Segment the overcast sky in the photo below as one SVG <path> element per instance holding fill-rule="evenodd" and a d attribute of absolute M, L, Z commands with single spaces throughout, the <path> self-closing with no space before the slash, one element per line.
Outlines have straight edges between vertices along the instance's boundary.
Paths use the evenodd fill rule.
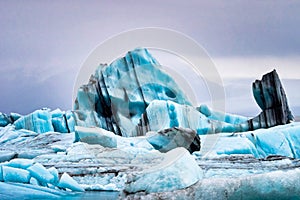
<path fill-rule="evenodd" d="M 296 114 L 300 114 L 300 98 L 297 88 L 300 77 L 300 3 L 296 1 L 198 1 L 176 1 L 172 0 L 164 1 L 153 0 L 149 1 L 48 1 L 10 1 L 0 0 L 0 95 L 0 111 L 7 113 L 14 112 L 25 114 L 42 107 L 49 107 L 53 109 L 59 107 L 64 110 L 71 109 L 73 86 L 79 69 L 91 51 L 109 37 L 130 29 L 146 27 L 160 27 L 172 29 L 188 35 L 204 47 L 216 65 L 226 85 L 227 103 L 227 111 L 252 115 L 260 111 L 252 98 L 250 82 L 276 67 L 280 76 L 283 80 L 290 103 Z"/>

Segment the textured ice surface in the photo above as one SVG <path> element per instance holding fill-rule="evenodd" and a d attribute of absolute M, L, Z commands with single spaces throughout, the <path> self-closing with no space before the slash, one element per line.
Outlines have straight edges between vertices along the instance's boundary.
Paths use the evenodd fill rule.
<path fill-rule="evenodd" d="M 58 187 L 65 188 L 69 189 L 73 191 L 84 192 L 85 190 L 71 177 L 66 173 L 64 173 L 61 178 L 58 184 Z"/>
<path fill-rule="evenodd" d="M 0 182 L 0 189 L 1 187 L 0 194 L 0 198 L 1 200 L 22 199 L 59 199 L 64 198 L 62 199 L 74 198 L 78 195 L 73 193 L 72 193 L 54 189 L 27 184 L 10 183 L 6 183 Z"/>
<path fill-rule="evenodd" d="M 28 172 L 29 171 L 31 176 L 35 178 L 41 185 L 47 185 L 49 183 L 54 183 L 54 176 L 42 165 L 38 163 L 35 163 L 34 165 L 28 168 Z"/>
<path fill-rule="evenodd" d="M 54 167 L 47 169 L 42 165 L 38 163 L 33 164 L 33 160 L 25 159 L 14 159 L 9 162 L 4 163 L 0 163 L 0 181 L 11 183 L 24 183 L 33 185 L 38 186 L 45 186 L 43 187 L 36 187 L 36 190 L 44 190 L 45 187 L 50 187 L 54 188 L 57 186 L 61 188 L 68 189 L 73 191 L 84 192 L 83 188 L 73 179 L 69 175 L 64 173 L 59 180 L 59 175 L 58 170 Z M 27 186 L 23 185 L 26 187 L 31 187 Z M 1 197 L 1 192 L 0 195 Z"/>
<path fill-rule="evenodd" d="M 30 174 L 27 170 L 15 168 L 7 166 L 2 166 L 2 170 L 3 180 L 6 182 L 14 182 L 25 183 L 29 183 L 30 178 Z"/>
<path fill-rule="evenodd" d="M 161 152 L 166 152 L 170 150 L 174 149 L 178 147 L 183 147 L 185 148 L 191 153 L 195 151 L 199 151 L 201 146 L 200 138 L 195 131 L 191 129 L 174 127 L 173 128 L 165 129 L 156 133 L 147 132 L 147 140 L 153 147 Z"/>
<path fill-rule="evenodd" d="M 208 106 L 204 104 L 197 108 L 196 108 L 199 112 L 206 116 L 208 119 L 212 119 L 213 120 L 225 122 L 231 124 L 240 124 L 245 122 L 249 119 L 247 117 L 236 115 L 225 113 L 217 111 L 215 111 L 208 107 Z"/>
<path fill-rule="evenodd" d="M 100 128 L 91 128 L 76 126 L 75 129 L 75 139 L 76 143 L 78 141 L 84 142 L 90 144 L 98 144 L 105 147 L 108 147 L 112 148 L 117 147 L 117 142 L 116 135 L 113 133 Z"/>
<path fill-rule="evenodd" d="M 49 109 L 40 109 L 42 110 L 37 110 L 32 113 L 28 114 L 29 115 L 22 116 L 16 113 L 11 113 L 9 116 L 5 114 L 0 113 L 0 127 L 3 127 L 7 125 L 13 124 L 17 130 L 20 129 L 24 129 L 33 131 L 37 133 L 56 132 L 65 133 L 74 132 L 75 123 L 72 111 L 62 111 L 58 109 L 52 111 Z"/>
<path fill-rule="evenodd" d="M 54 167 L 52 167 L 48 169 L 47 168 L 48 172 L 54 177 L 51 179 L 51 183 L 55 185 L 57 185 L 59 181 L 59 177 L 58 170 Z"/>
<path fill-rule="evenodd" d="M 31 159 L 39 155 L 43 154 L 52 153 L 57 153 L 57 148 L 55 147 L 60 147 L 60 151 L 64 151 L 73 143 L 74 139 L 74 133 L 63 134 L 51 132 L 40 134 L 36 133 L 32 131 L 22 129 L 20 130 L 15 130 L 13 126 L 7 126 L 0 130 L 0 159 L 3 163 L 3 161 L 8 161 L 14 157 L 23 158 L 27 158 Z"/>
<path fill-rule="evenodd" d="M 250 130 L 254 130 L 260 128 L 267 128 L 272 127 L 278 125 L 282 125 L 287 124 L 294 120 L 294 117 L 289 107 L 287 98 L 284 90 L 278 75 L 275 69 L 273 71 L 268 73 L 263 76 L 261 80 L 257 80 L 253 83 L 252 88 L 253 94 L 256 101 L 259 106 L 262 110 L 260 114 L 249 121 Z"/>
<path fill-rule="evenodd" d="M 12 151 L 1 150 L 0 153 L 0 162 L 8 161 L 15 157 L 16 155 L 16 153 Z"/>
<path fill-rule="evenodd" d="M 33 198 L 46 199 L 50 198 L 67 197 L 75 191 L 93 190 L 103 190 L 124 191 L 137 194 L 126 196 L 129 198 L 134 197 L 172 199 L 253 199 L 295 198 L 299 197 L 300 137 L 299 138 L 300 123 L 266 129 L 244 132 L 254 127 L 258 127 L 245 117 L 215 111 L 202 104 L 198 109 L 191 105 L 184 93 L 175 82 L 159 65 L 146 49 L 137 49 L 108 65 L 100 65 L 88 83 L 79 89 L 74 111 L 67 111 L 43 109 L 24 116 L 13 113 L 9 115 L 0 113 L 0 129 L 0 199 L 14 198 L 22 200 L 22 195 L 29 199 Z M 190 155 L 187 150 L 175 147 L 180 146 L 188 147 L 190 135 L 178 134 L 185 128 L 191 128 L 193 135 L 196 131 L 201 137 L 201 150 Z M 272 124 L 279 119 L 278 114 L 270 112 Z M 262 102 L 257 92 L 260 88 L 256 87 L 255 96 L 260 106 Z M 200 140 L 193 140 L 192 144 L 196 141 L 194 150 L 199 150 Z M 275 93 L 269 89 L 265 101 L 269 101 L 270 94 Z M 156 133 L 160 131 L 165 132 L 163 136 Z M 154 131 L 155 137 L 148 131 Z M 15 195 L 10 191 L 19 191 Z M 75 125 L 79 126 L 75 133 Z M 284 92 L 280 87 L 278 91 Z"/>
<path fill-rule="evenodd" d="M 170 76 L 162 70 L 158 63 L 150 54 L 147 49 L 143 49 L 139 48 L 129 52 L 122 58 L 118 59 L 109 65 L 101 65 L 99 66 L 87 85 L 82 86 L 78 91 L 74 114 L 78 125 L 91 127 L 94 126 L 102 128 L 124 136 L 132 136 L 141 135 L 137 131 L 136 126 L 141 116 L 145 111 L 146 107 L 155 99 L 162 100 L 171 100 L 180 104 L 191 105 L 184 93 Z"/>
<path fill-rule="evenodd" d="M 149 172 L 147 177 L 152 180 L 160 176 L 152 170 L 157 168 L 165 157 L 164 154 L 157 152 L 147 141 L 147 136 L 130 138 L 126 138 L 115 135 L 110 135 L 115 137 L 117 141 L 117 148 L 106 148 L 97 144 L 92 145 L 80 142 L 74 143 L 74 133 L 62 134 L 57 133 L 35 134 L 29 131 L 17 130 L 10 128 L 6 133 L 16 132 L 19 136 L 11 140 L 4 142 L 0 147 L 7 150 L 19 145 L 23 151 L 35 148 L 39 156 L 34 158 L 33 161 L 42 164 L 52 175 L 57 177 L 54 186 L 58 183 L 58 177 L 67 172 L 83 189 L 90 190 L 116 190 L 121 191 L 130 184 L 137 172 Z M 223 193 L 218 191 L 230 191 L 231 184 L 235 183 L 236 178 L 240 181 L 245 180 L 256 182 L 260 179 L 269 181 L 267 173 L 271 171 L 277 171 L 296 168 L 300 166 L 297 160 L 259 161 L 253 158 L 248 159 L 250 153 L 257 149 L 253 142 L 248 139 L 248 135 L 252 133 L 258 137 L 261 142 L 265 133 L 270 133 L 264 140 L 275 139 L 277 134 L 289 134 L 293 139 L 294 145 L 297 149 L 297 134 L 300 123 L 295 123 L 288 125 L 275 127 L 275 128 L 236 134 L 204 135 L 200 137 L 205 143 L 205 137 L 220 136 L 217 142 L 217 147 L 211 149 L 212 151 L 204 157 L 200 152 L 196 152 L 194 155 L 201 170 L 202 175 L 199 180 L 210 192 L 214 192 L 222 198 Z M 176 194 L 172 193 L 172 196 L 193 194 L 193 190 L 204 190 L 202 185 L 198 182 L 182 190 L 175 190 Z M 161 182 L 157 181 L 157 185 L 171 184 L 169 188 L 176 182 L 176 188 L 180 186 L 178 179 L 173 178 L 169 181 L 168 176 L 162 176 Z M 53 145 L 60 145 L 65 151 L 59 152 L 53 151 Z M 21 167 L 27 166 L 20 160 L 16 159 L 6 163 L 15 163 L 14 167 L 17 167 L 16 163 L 23 163 Z M 43 191 L 44 187 L 36 186 L 35 190 L 37 195 Z M 290 182 L 284 186 L 282 190 L 287 191 L 287 188 L 296 180 L 289 180 Z M 185 171 L 178 166 L 179 171 L 171 170 L 167 173 L 174 173 L 174 174 Z M 210 198 L 209 193 L 204 191 L 202 197 Z M 56 175 L 49 169 L 53 167 L 58 170 Z M 148 189 L 148 191 L 155 191 L 155 184 Z M 237 155 L 241 155 L 240 160 L 232 159 Z M 189 168 L 191 161 L 183 161 Z M 172 169 L 172 165 L 165 167 L 166 171 Z M 260 175 L 259 178 L 250 179 L 256 174 Z M 185 176 L 190 181 L 196 177 Z M 36 184 L 32 178 L 28 181 L 32 184 Z M 169 195 L 168 191 L 157 195 Z M 143 183 L 135 187 L 144 187 Z M 247 181 L 241 183 L 248 185 Z M 243 190 L 240 195 L 245 195 Z M 290 198 L 290 193 L 285 195 Z M 283 194 L 279 194 L 276 188 L 277 194 L 284 196 Z M 92 131 L 97 132 L 98 128 Z M 145 178 L 137 179 L 141 181 Z M 295 191 L 292 187 L 290 191 Z M 241 187 L 237 184 L 236 188 Z M 17 138 L 26 138 L 26 140 Z M 285 178 L 283 174 L 281 179 Z M 184 166 L 181 161 L 181 166 Z M 155 175 L 148 175 L 152 173 Z M 269 196 L 273 197 L 270 193 Z M 258 193 L 262 195 L 260 191 Z"/>
<path fill-rule="evenodd" d="M 61 109 L 58 109 L 51 111 L 51 117 L 52 117 L 51 121 L 55 132 L 65 133 L 74 132 L 75 123 L 73 115 L 74 114 L 70 111 L 66 111 L 66 112 L 59 110 Z"/>
<path fill-rule="evenodd" d="M 37 110 L 32 113 L 28 115 L 24 116 L 23 116 L 14 123 L 16 129 L 24 129 L 31 130 L 37 133 L 43 133 L 47 132 L 54 131 L 51 120 L 51 115 L 49 111 L 50 110 Z"/>
<path fill-rule="evenodd" d="M 215 138 L 215 144 L 211 147 L 210 151 L 206 156 L 212 157 L 224 154 L 230 155 L 231 154 L 251 154 L 258 158 L 264 158 L 271 155 L 279 155 L 294 158 L 300 158 L 300 139 L 299 135 L 300 129 L 300 123 L 294 123 L 286 125 L 278 126 L 272 128 L 266 129 L 259 129 L 259 130 L 242 133 L 234 134 L 219 134 L 219 137 Z M 205 143 L 206 140 L 214 139 L 215 136 L 209 135 L 201 136 L 202 141 Z M 200 152 L 204 152 L 203 148 Z"/>
<path fill-rule="evenodd" d="M 145 124 L 142 117 L 141 130 L 145 132 L 150 130 L 157 131 L 171 127 L 178 127 L 189 128 L 197 131 L 197 133 L 202 135 L 205 134 L 224 132 L 234 132 L 248 130 L 248 126 L 244 127 L 239 124 L 227 123 L 223 121 L 216 121 L 208 118 L 203 114 L 198 111 L 198 110 L 191 106 L 178 104 L 171 101 L 154 100 L 149 105 L 146 110 L 145 116 L 147 116 L 148 126 L 143 126 L 142 124 Z"/>
<path fill-rule="evenodd" d="M 27 168 L 32 166 L 33 164 L 33 160 L 29 159 L 18 158 L 10 160 L 8 163 L 5 163 L 5 166 L 8 166 L 16 168 L 27 169 Z"/>
<path fill-rule="evenodd" d="M 64 112 L 57 109 L 51 112 L 48 108 L 43 110 L 38 110 L 26 116 L 24 116 L 17 120 L 14 124 L 16 127 L 16 129 L 25 129 L 34 131 L 38 133 L 42 133 L 54 131 L 64 133 L 73 132 L 74 130 L 75 123 L 73 115 L 74 114 L 70 111 Z"/>
<path fill-rule="evenodd" d="M 0 127 L 3 127 L 9 124 L 10 122 L 11 124 L 11 119 L 9 118 L 10 117 L 5 114 L 0 112 Z"/>
<path fill-rule="evenodd" d="M 170 191 L 178 189 L 182 189 L 190 186 L 200 180 L 203 175 L 201 170 L 195 160 L 185 148 L 180 147 L 170 151 L 164 155 L 164 160 L 157 165 L 153 167 L 140 172 L 136 174 L 129 178 L 127 187 L 125 189 L 126 192 L 133 193 L 143 191 L 147 193 L 156 192 L 161 192 Z"/>
<path fill-rule="evenodd" d="M 157 193 L 148 194 L 142 193 L 129 196 L 128 199 L 137 199 L 142 197 L 144 199 L 180 199 L 184 200 L 189 199 L 199 199 L 216 200 L 214 199 L 224 200 L 231 199 L 236 200 L 241 199 L 245 200 L 264 199 L 299 199 L 300 195 L 300 190 L 299 186 L 300 182 L 300 169 L 294 169 L 294 170 L 270 172 L 268 173 L 238 178 L 216 178 L 204 179 L 200 181 L 188 188 L 183 190 L 175 190 L 171 192 Z"/>

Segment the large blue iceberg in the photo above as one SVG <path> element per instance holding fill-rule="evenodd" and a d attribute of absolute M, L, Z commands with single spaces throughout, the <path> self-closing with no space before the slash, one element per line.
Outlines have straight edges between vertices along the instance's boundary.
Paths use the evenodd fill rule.
<path fill-rule="evenodd" d="M 74 108 L 68 111 L 41 109 L 23 116 L 16 113 L 6 114 L 0 112 L 0 195 L 0 199 L 4 199 L 8 196 L 32 198 L 83 198 L 86 191 L 116 191 L 119 198 L 167 199 L 171 198 L 182 199 L 245 199 L 258 198 L 271 199 L 275 197 L 297 199 L 300 195 L 300 188 L 292 185 L 299 185 L 300 149 L 300 124 L 293 121 L 293 116 L 288 104 L 286 95 L 275 70 L 263 76 L 262 80 L 254 81 L 252 88 L 255 99 L 262 110 L 260 114 L 252 118 L 216 111 L 205 105 L 192 105 L 186 94 L 168 73 L 160 65 L 147 49 L 137 48 L 108 65 L 100 64 L 95 70 L 88 83 L 79 88 Z M 18 194 L 13 195 L 10 190 L 19 190 Z"/>

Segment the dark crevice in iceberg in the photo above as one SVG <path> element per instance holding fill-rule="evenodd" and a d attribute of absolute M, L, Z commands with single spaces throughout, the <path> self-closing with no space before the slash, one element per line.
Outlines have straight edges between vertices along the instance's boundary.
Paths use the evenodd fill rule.
<path fill-rule="evenodd" d="M 66 128 L 68 133 L 71 133 L 68 123 L 67 118 L 65 114 L 63 114 L 63 117 Z"/>
<path fill-rule="evenodd" d="M 130 60 L 132 64 L 133 73 L 135 78 L 134 78 L 136 82 L 138 91 L 139 91 L 139 95 L 141 96 L 142 100 L 144 103 L 144 109 L 148 106 L 145 100 L 145 97 L 144 97 L 140 82 L 139 82 L 136 70 L 135 64 L 133 60 L 132 54 L 129 52 L 128 54 L 130 58 Z M 126 64 L 128 67 L 127 63 Z"/>
<path fill-rule="evenodd" d="M 0 112 L 0 127 L 4 127 L 10 124 L 12 124 L 16 121 L 21 117 L 21 115 L 16 113 L 12 113 L 9 115 Z"/>
<path fill-rule="evenodd" d="M 111 101 L 111 100 L 109 97 L 106 85 L 104 81 L 104 77 L 102 71 L 101 73 L 101 77 L 99 81 L 96 80 L 97 84 L 96 85 L 96 90 L 99 97 L 99 102 L 94 106 L 96 106 L 95 109 L 97 113 L 104 117 L 106 126 L 107 127 L 106 130 L 108 130 L 118 135 L 121 135 L 119 128 L 117 127 L 115 131 L 114 125 L 113 112 Z"/>
<path fill-rule="evenodd" d="M 149 124 L 149 120 L 146 112 L 141 115 L 141 119 L 139 121 L 138 125 L 136 126 L 136 130 L 137 136 L 141 136 L 146 135 L 144 134 L 151 130 Z"/>

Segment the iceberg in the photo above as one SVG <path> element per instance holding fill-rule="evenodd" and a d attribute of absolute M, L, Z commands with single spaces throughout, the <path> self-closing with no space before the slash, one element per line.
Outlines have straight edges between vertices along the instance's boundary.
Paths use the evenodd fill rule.
<path fill-rule="evenodd" d="M 294 123 L 278 126 L 267 129 L 259 129 L 259 130 L 233 134 L 220 134 L 214 146 L 210 150 L 207 155 L 202 148 L 200 151 L 201 154 L 212 158 L 221 155 L 244 154 L 251 154 L 257 158 L 264 158 L 275 155 L 283 156 L 291 158 L 300 159 L 300 137 L 299 139 L 300 123 Z M 205 136 L 201 136 L 201 140 L 205 142 L 205 140 L 210 140 L 210 135 Z"/>
<path fill-rule="evenodd" d="M 58 170 L 54 167 L 52 167 L 46 170 L 54 177 L 51 179 L 51 183 L 55 185 L 57 185 L 59 181 L 59 175 Z"/>
<path fill-rule="evenodd" d="M 57 186 L 63 188 L 69 189 L 73 191 L 82 192 L 86 191 L 73 179 L 66 173 L 64 173 L 61 178 Z"/>
<path fill-rule="evenodd" d="M 76 126 L 75 129 L 75 142 L 79 141 L 84 142 L 90 144 L 98 144 L 102 146 L 107 147 L 113 148 L 117 147 L 117 140 L 114 133 L 110 132 L 100 128 L 89 128 Z"/>
<path fill-rule="evenodd" d="M 181 189 L 183 189 L 192 185 L 202 178 L 202 171 L 195 160 L 185 148 L 180 147 L 167 152 L 164 156 L 164 160 L 157 165 L 151 168 L 145 170 L 133 175 L 129 179 L 126 187 L 125 192 L 131 193 L 135 193 L 141 191 L 148 193 L 155 192 L 163 192 Z"/>
<path fill-rule="evenodd" d="M 55 132 L 65 133 L 69 133 L 74 131 L 75 123 L 73 115 L 71 111 L 63 112 L 58 109 L 52 111 L 49 109 L 40 109 L 42 110 L 37 110 L 30 114 L 25 116 L 22 116 L 13 123 L 16 129 L 24 129 L 33 131 L 37 133 L 43 133 L 57 131 Z"/>
<path fill-rule="evenodd" d="M 51 121 L 51 116 L 49 110 L 38 110 L 26 116 L 22 116 L 21 118 L 14 122 L 15 127 L 17 130 L 20 129 L 25 129 L 33 131 L 37 133 L 43 133 L 51 131 L 54 131 Z"/>
<path fill-rule="evenodd" d="M 262 199 L 299 199 L 300 193 L 299 183 L 300 173 L 300 169 L 294 169 L 294 170 L 270 172 L 265 174 L 256 175 L 247 177 L 227 178 L 218 178 L 204 179 L 186 189 L 160 193 L 152 193 L 148 194 L 142 193 L 131 194 L 126 198 L 133 199 L 137 199 L 141 198 L 146 199 L 174 199 L 207 199 L 211 200 L 216 199 L 224 200 L 229 199 L 241 199 L 245 200 Z"/>
<path fill-rule="evenodd" d="M 17 113 L 12 113 L 9 115 L 0 112 L 0 127 L 4 127 L 8 125 L 13 123 L 21 117 L 21 115 Z"/>
<path fill-rule="evenodd" d="M 241 132 L 253 130 L 260 128 L 265 128 L 288 123 L 294 119 L 287 103 L 287 99 L 279 78 L 275 70 L 263 76 L 262 80 L 253 83 L 253 93 L 258 105 L 262 108 L 263 113 L 254 118 L 250 119 L 246 117 L 234 115 L 212 110 L 205 105 L 194 107 L 184 93 L 176 83 L 160 66 L 157 60 L 149 53 L 147 49 L 139 48 L 129 52 L 122 58 L 116 60 L 109 65 L 100 64 L 90 79 L 89 83 L 79 88 L 74 108 L 74 110 L 65 112 L 58 109 L 51 111 L 47 109 L 38 110 L 26 116 L 21 116 L 12 112 L 10 116 L 1 113 L 0 117 L 1 127 L 11 123 L 18 129 L 25 129 L 40 133 L 50 132 L 54 131 L 62 133 L 69 133 L 75 131 L 75 126 L 92 127 L 98 127 L 112 132 L 117 135 L 125 136 L 125 137 L 146 135 L 147 131 L 159 131 L 168 128 L 177 127 L 190 128 L 197 131 L 198 134 L 206 134 L 224 132 Z M 158 117 L 164 120 L 158 120 L 152 115 L 158 111 L 164 112 Z"/>
<path fill-rule="evenodd" d="M 23 159 L 17 158 L 5 163 L 0 163 L 0 181 L 10 183 L 17 183 L 28 184 L 24 187 L 30 188 L 29 184 L 33 185 L 38 186 L 37 190 L 45 190 L 44 187 L 52 187 L 55 189 L 56 186 L 61 187 L 59 188 L 69 189 L 73 191 L 82 192 L 84 191 L 80 185 L 66 173 L 63 174 L 59 180 L 59 174 L 58 170 L 54 167 L 47 169 L 41 164 L 29 159 Z"/>
<path fill-rule="evenodd" d="M 16 153 L 12 151 L 8 151 L 4 150 L 3 152 L 1 149 L 0 154 L 0 163 L 3 162 L 8 161 L 14 158 L 15 156 L 16 158 Z"/>
<path fill-rule="evenodd" d="M 30 199 L 59 199 L 63 198 L 67 199 L 70 198 L 70 199 L 74 198 L 74 199 L 78 198 L 78 194 L 74 194 L 69 192 L 49 188 L 26 184 L 16 183 L 6 183 L 0 182 L 0 187 L 1 189 L 0 194 L 0 198 L 3 199 L 25 199 L 23 198 Z"/>
<path fill-rule="evenodd" d="M 30 179 L 30 174 L 27 170 L 16 168 L 11 167 L 7 166 L 2 166 L 2 170 L 3 180 L 6 182 L 12 182 L 25 183 L 29 183 Z"/>
<path fill-rule="evenodd" d="M 34 161 L 30 159 L 16 158 L 9 161 L 10 162 L 3 164 L 6 166 L 17 168 L 26 169 L 32 166 L 34 162 L 32 162 Z"/>
<path fill-rule="evenodd" d="M 200 137 L 197 134 L 194 130 L 181 128 L 174 127 L 172 128 L 166 129 L 161 131 L 157 133 L 153 133 L 147 137 L 147 140 L 153 147 L 161 152 L 167 152 L 178 147 L 183 147 L 185 148 L 191 153 L 195 151 L 200 151 L 201 145 Z"/>
<path fill-rule="evenodd" d="M 287 98 L 276 71 L 264 75 L 262 79 L 253 83 L 252 89 L 255 100 L 263 111 L 257 116 L 252 118 L 216 111 L 205 105 L 192 105 L 186 94 L 167 72 L 163 70 L 158 61 L 146 49 L 138 48 L 109 64 L 100 64 L 92 75 L 88 83 L 79 88 L 74 108 L 66 111 L 45 109 L 37 110 L 27 115 L 22 116 L 16 113 L 5 114 L 0 112 L 0 190 L 0 198 L 9 196 L 31 198 L 77 198 L 84 197 L 85 191 L 118 191 L 119 198 L 170 199 L 235 199 L 262 198 L 266 199 L 281 198 L 297 198 L 299 194 L 299 180 L 300 154 L 300 124 L 293 121 L 293 116 L 287 102 Z M 12 194 L 10 190 L 19 190 L 19 194 Z"/>
<path fill-rule="evenodd" d="M 0 127 L 4 127 L 11 123 L 11 121 L 10 117 L 5 114 L 0 112 Z"/>
<path fill-rule="evenodd" d="M 70 111 L 68 111 L 64 112 L 59 109 L 57 109 L 50 112 L 51 114 L 51 121 L 55 132 L 66 133 L 74 132 L 75 123 L 73 115 L 74 114 Z"/>
<path fill-rule="evenodd" d="M 250 130 L 261 128 L 265 128 L 272 127 L 278 125 L 282 125 L 287 124 L 294 120 L 294 118 L 289 108 L 286 95 L 276 70 L 275 70 L 262 76 L 262 80 L 256 80 L 253 84 L 253 94 L 255 99 L 257 103 L 263 111 L 258 116 L 254 118 L 249 121 L 250 126 Z"/>
<path fill-rule="evenodd" d="M 191 105 L 184 93 L 170 76 L 162 70 L 158 62 L 150 54 L 147 49 L 139 48 L 129 52 L 124 57 L 117 60 L 108 65 L 101 65 L 97 68 L 95 73 L 91 78 L 88 84 L 83 86 L 79 89 L 74 109 L 74 115 L 78 126 L 96 126 L 107 130 L 113 132 L 118 135 L 129 136 L 136 136 L 140 133 L 136 133 L 135 126 L 149 104 L 154 100 L 171 100 L 180 104 Z"/>
<path fill-rule="evenodd" d="M 231 124 L 241 124 L 248 121 L 248 117 L 241 116 L 232 114 L 224 113 L 219 111 L 215 111 L 208 107 L 208 106 L 204 104 L 196 108 L 199 112 L 206 116 L 208 119 L 212 120 L 219 121 Z"/>
<path fill-rule="evenodd" d="M 223 121 L 217 121 L 207 118 L 204 114 L 200 113 L 197 109 L 191 106 L 178 104 L 174 102 L 170 101 L 154 100 L 148 106 L 145 113 L 143 114 L 137 127 L 139 132 L 140 132 L 142 136 L 145 132 L 152 131 L 158 131 L 172 127 L 177 127 L 188 128 L 196 131 L 200 135 L 210 134 L 224 132 L 234 132 L 245 131 L 249 128 L 243 124 L 235 124 L 227 123 Z"/>
<path fill-rule="evenodd" d="M 35 163 L 34 165 L 28 168 L 28 172 L 29 171 L 31 176 L 35 178 L 39 183 L 41 185 L 45 186 L 49 183 L 53 183 L 54 181 L 54 176 L 42 165 L 38 163 Z"/>

